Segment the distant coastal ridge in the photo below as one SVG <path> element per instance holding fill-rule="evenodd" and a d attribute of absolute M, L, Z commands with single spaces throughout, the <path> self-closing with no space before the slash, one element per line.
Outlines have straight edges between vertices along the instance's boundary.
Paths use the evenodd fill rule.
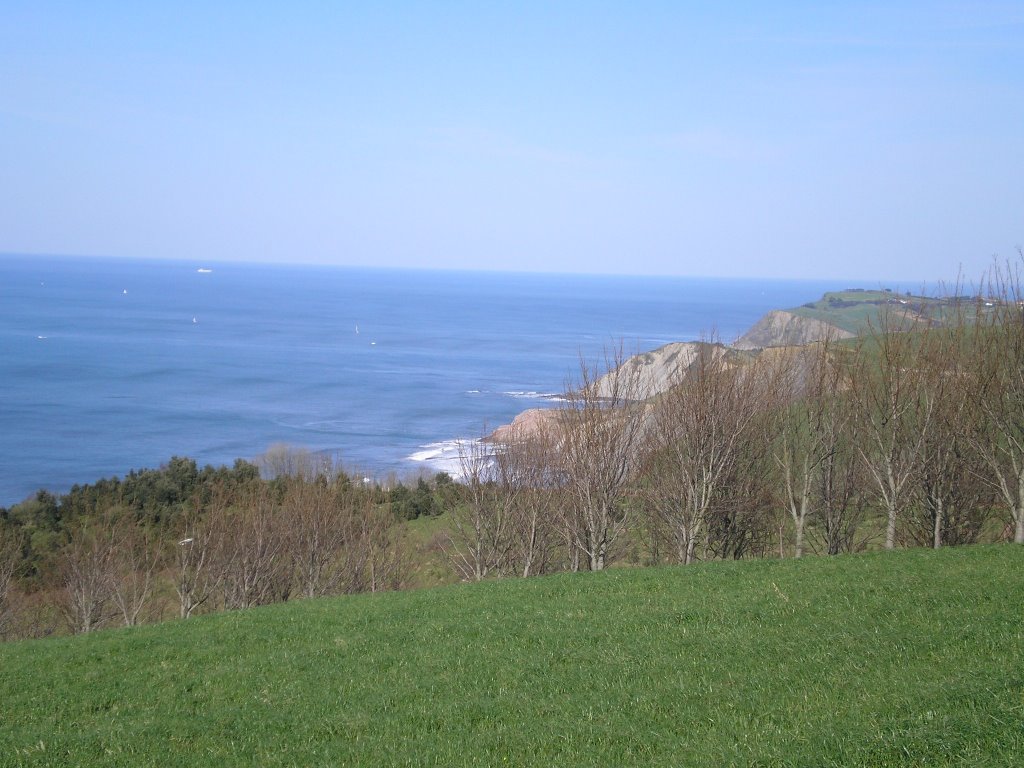
<path fill-rule="evenodd" d="M 794 308 L 770 310 L 730 345 L 714 339 L 672 342 L 652 350 L 634 355 L 625 360 L 621 366 L 635 368 L 639 390 L 652 397 L 664 392 L 686 372 L 695 361 L 702 347 L 713 346 L 721 356 L 758 354 L 764 351 L 806 346 L 820 341 L 852 339 L 878 327 L 887 312 L 903 331 L 943 321 L 966 308 L 993 307 L 996 301 L 979 296 L 938 297 L 901 293 L 888 288 L 873 290 L 862 288 L 848 288 L 841 291 L 827 292 L 819 299 Z M 501 425 L 487 436 L 486 440 L 496 442 L 508 441 L 514 435 L 533 434 L 552 424 L 557 415 L 555 408 L 532 408 L 522 412 L 509 424 Z M 598 391 L 608 387 L 613 373 L 609 372 L 595 382 Z"/>

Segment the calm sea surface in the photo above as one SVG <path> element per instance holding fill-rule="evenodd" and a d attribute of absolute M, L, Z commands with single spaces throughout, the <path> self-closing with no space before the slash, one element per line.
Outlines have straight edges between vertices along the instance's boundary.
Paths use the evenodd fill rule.
<path fill-rule="evenodd" d="M 472 437 L 511 419 L 523 409 L 551 402 L 540 396 L 562 392 L 581 355 L 592 360 L 622 339 L 628 354 L 714 331 L 730 342 L 770 309 L 797 305 L 850 283 L 409 271 L 243 264 L 0 256 L 0 505 L 10 505 L 42 487 L 57 491 L 136 468 L 155 467 L 177 454 L 215 465 L 256 456 L 277 442 L 329 453 L 366 475 L 445 468 L 454 438 Z"/>

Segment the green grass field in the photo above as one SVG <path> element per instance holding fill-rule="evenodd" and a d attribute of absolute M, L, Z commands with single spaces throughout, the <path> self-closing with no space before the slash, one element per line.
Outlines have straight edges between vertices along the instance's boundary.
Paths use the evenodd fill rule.
<path fill-rule="evenodd" d="M 0 765 L 297 765 L 1024 765 L 1024 548 L 1009 545 L 780 561 L 714 563 L 686 568 L 630 569 L 294 603 L 94 635 L 0 645 Z"/>
<path fill-rule="evenodd" d="M 821 299 L 787 310 L 798 316 L 822 321 L 857 335 L 865 334 L 881 327 L 883 313 L 891 312 L 890 322 L 907 330 L 914 330 L 915 324 L 913 320 L 901 319 L 905 311 L 910 311 L 910 318 L 920 315 L 943 323 L 976 322 L 979 307 L 986 317 L 992 311 L 969 299 L 961 303 L 946 297 L 930 297 L 883 291 L 864 291 L 848 290 L 825 293 Z"/>

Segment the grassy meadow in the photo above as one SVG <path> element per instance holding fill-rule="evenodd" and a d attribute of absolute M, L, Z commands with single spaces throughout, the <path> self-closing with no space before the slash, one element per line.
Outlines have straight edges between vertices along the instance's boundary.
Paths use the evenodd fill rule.
<path fill-rule="evenodd" d="M 718 562 L 681 568 L 630 569 L 298 602 L 89 635 L 0 645 L 0 762 L 2 766 L 476 765 L 1024 765 L 1024 547 L 1004 545 L 776 561 Z"/>

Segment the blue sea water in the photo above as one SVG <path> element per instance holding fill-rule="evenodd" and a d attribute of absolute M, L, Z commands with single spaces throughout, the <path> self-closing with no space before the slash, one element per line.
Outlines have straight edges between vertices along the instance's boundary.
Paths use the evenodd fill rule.
<path fill-rule="evenodd" d="M 256 456 L 277 442 L 331 454 L 353 469 L 376 476 L 444 467 L 451 439 L 477 436 L 530 407 L 549 403 L 541 395 L 561 393 L 582 358 L 594 360 L 621 340 L 628 354 L 714 331 L 730 342 L 770 309 L 797 305 L 852 283 L 380 270 L 330 267 L 0 255 L 0 505 L 9 505 L 44 487 L 56 492 L 134 469 L 158 466 L 176 454 L 216 465 Z"/>

